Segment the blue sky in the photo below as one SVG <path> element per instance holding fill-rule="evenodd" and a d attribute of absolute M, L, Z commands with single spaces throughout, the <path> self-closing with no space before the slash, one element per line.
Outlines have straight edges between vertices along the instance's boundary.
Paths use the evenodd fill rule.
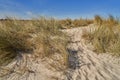
<path fill-rule="evenodd" d="M 94 15 L 98 14 L 103 16 L 107 16 L 107 15 L 111 14 L 115 16 L 120 16 L 120 0 L 0 0 L 0 18 L 2 18 L 6 16 L 12 16 L 22 18 L 29 18 L 38 16 L 43 15 L 48 16 L 52 16 L 58 18 L 74 18 L 72 19 L 77 18 L 81 18 L 79 17 L 88 18 L 92 18 Z"/>

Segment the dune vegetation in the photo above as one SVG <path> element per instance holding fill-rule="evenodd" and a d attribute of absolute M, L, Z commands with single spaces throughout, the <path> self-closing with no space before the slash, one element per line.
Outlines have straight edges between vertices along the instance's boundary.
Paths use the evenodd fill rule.
<path fill-rule="evenodd" d="M 89 37 L 90 42 L 91 42 L 95 49 L 94 50 L 95 52 L 100 53 L 108 53 L 116 56 L 120 56 L 120 24 L 118 19 L 110 15 L 108 18 L 102 18 L 101 16 L 97 15 L 96 15 L 94 19 L 95 29 L 95 30 L 89 33 L 87 33 L 84 35 L 82 36 L 87 37 L 85 36 Z"/>
<path fill-rule="evenodd" d="M 89 26 L 87 25 L 93 24 L 93 20 L 91 19 L 82 19 L 84 18 L 76 19 L 73 20 L 69 18 L 66 19 L 62 20 L 59 20 L 59 22 L 61 26 L 61 28 L 72 28 L 84 26 Z"/>
<path fill-rule="evenodd" d="M 66 47 L 68 39 L 66 35 L 60 30 L 60 26 L 57 20 L 53 19 L 54 18 L 49 18 L 41 17 L 40 19 L 28 20 L 19 20 L 11 18 L 7 18 L 6 20 L 1 20 L 0 23 L 0 60 L 0 66 L 6 65 L 12 61 L 15 60 L 18 55 L 25 54 L 33 54 L 37 57 L 42 58 L 47 57 L 51 58 L 51 55 L 56 54 L 56 53 L 61 55 L 62 56 L 64 60 L 62 60 L 61 65 L 66 65 L 67 61 L 67 52 Z"/>
<path fill-rule="evenodd" d="M 53 18 L 48 18 L 42 17 L 38 19 L 26 20 L 20 20 L 12 18 L 8 18 L 0 21 L 0 62 L 0 66 L 5 65 L 6 65 L 15 59 L 16 59 L 16 57 L 22 53 L 30 54 L 34 54 L 38 57 L 42 58 L 46 57 L 50 57 L 50 59 L 52 55 L 57 53 L 61 55 L 62 56 L 64 60 L 62 60 L 59 62 L 63 65 L 67 65 L 68 63 L 67 59 L 68 57 L 67 47 L 68 41 L 68 37 L 64 32 L 63 34 L 62 29 L 72 28 L 84 26 L 89 26 L 90 24 L 94 24 L 95 26 L 95 31 L 93 31 L 89 33 L 86 32 L 83 36 L 85 39 L 86 35 L 87 37 L 94 47 L 96 52 L 99 53 L 104 53 L 108 52 L 112 54 L 113 55 L 120 56 L 120 26 L 119 21 L 118 19 L 113 17 L 114 16 L 110 16 L 107 18 L 102 18 L 101 16 L 97 15 L 93 18 L 95 19 L 81 19 L 83 18 L 73 20 L 71 19 L 58 20 Z"/>

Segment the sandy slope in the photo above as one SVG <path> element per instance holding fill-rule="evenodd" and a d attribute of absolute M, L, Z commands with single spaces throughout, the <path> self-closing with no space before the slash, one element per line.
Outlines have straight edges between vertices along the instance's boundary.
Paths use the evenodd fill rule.
<path fill-rule="evenodd" d="M 93 26 L 94 25 L 91 25 L 88 27 L 84 27 L 71 29 L 64 30 L 71 38 L 71 40 L 68 46 L 68 51 L 70 55 L 69 56 L 69 67 L 66 71 L 62 72 L 63 71 L 57 71 L 53 69 L 52 70 L 50 66 L 48 66 L 49 61 L 50 62 L 54 62 L 54 61 L 47 59 L 44 61 L 36 58 L 35 60 L 34 57 L 35 56 L 28 54 L 30 55 L 23 54 L 23 58 L 20 60 L 18 60 L 18 59 L 9 64 L 8 66 L 4 67 L 0 67 L 0 76 L 6 73 L 8 74 L 2 77 L 0 77 L 0 80 L 120 80 L 120 59 L 114 58 L 111 56 L 107 54 L 104 54 L 98 55 L 91 50 L 91 46 L 83 44 L 86 42 L 81 38 L 82 33 L 86 30 L 88 30 L 89 32 L 89 27 Z M 10 72 L 8 73 L 6 72 Z M 25 67 L 26 66 L 28 67 Z"/>

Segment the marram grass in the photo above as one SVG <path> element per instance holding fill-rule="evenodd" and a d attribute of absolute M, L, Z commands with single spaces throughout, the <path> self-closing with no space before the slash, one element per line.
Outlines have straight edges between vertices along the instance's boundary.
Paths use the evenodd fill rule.
<path fill-rule="evenodd" d="M 115 56 L 120 56 L 120 25 L 119 21 L 112 16 L 110 16 L 106 19 L 103 18 L 97 15 L 96 17 L 95 15 L 95 19 L 94 21 L 96 25 L 95 26 L 95 31 L 93 31 L 89 33 L 86 33 L 82 36 L 85 37 L 89 38 L 90 42 L 91 42 L 95 49 L 94 51 L 98 53 L 109 53 Z"/>
<path fill-rule="evenodd" d="M 49 18 L 41 17 L 40 19 L 28 20 L 28 21 L 13 19 L 10 18 L 5 20 L 6 21 L 0 21 L 0 66 L 9 64 L 10 62 L 14 60 L 19 53 L 25 53 L 34 54 L 34 53 L 41 58 L 47 57 L 51 58 L 49 57 L 53 55 L 56 53 L 62 56 L 64 60 L 61 61 L 63 61 L 61 65 L 66 65 L 67 63 L 67 55 L 68 55 L 66 50 L 67 40 L 68 39 L 66 35 L 60 30 L 60 26 L 57 20 L 53 19 L 54 18 Z M 37 50 L 39 51 L 36 51 Z"/>

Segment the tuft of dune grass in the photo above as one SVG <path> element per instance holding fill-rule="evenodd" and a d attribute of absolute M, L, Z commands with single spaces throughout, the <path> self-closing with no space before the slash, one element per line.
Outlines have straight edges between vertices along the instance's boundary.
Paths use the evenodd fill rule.
<path fill-rule="evenodd" d="M 4 63 L 12 61 L 20 52 L 32 52 L 33 50 L 33 43 L 28 40 L 31 36 L 30 35 L 30 34 L 27 30 L 22 22 L 18 20 L 12 19 L 9 19 L 5 20 L 6 21 L 0 23 L 1 24 L 0 27 L 0 56 L 1 60 L 0 65 L 4 64 Z"/>
<path fill-rule="evenodd" d="M 77 19 L 71 20 L 73 19 L 68 18 L 64 20 L 59 20 L 60 26 L 62 28 L 69 28 L 82 27 L 80 26 L 84 27 L 82 26 L 88 26 L 88 25 L 93 23 L 93 20 L 91 19 L 82 19 L 84 18 Z"/>
<path fill-rule="evenodd" d="M 85 37 L 87 36 L 94 47 L 96 52 L 99 53 L 109 53 L 116 56 L 120 56 L 120 34 L 119 36 L 120 32 L 120 26 L 119 21 L 112 16 L 110 16 L 106 19 L 103 18 L 97 15 L 96 17 L 95 15 L 95 20 L 96 24 L 95 29 L 93 32 L 87 33 L 84 35 L 82 36 Z"/>
<path fill-rule="evenodd" d="M 2 65 L 6 65 L 8 64 L 15 59 L 18 54 L 22 53 L 26 53 L 33 54 L 40 58 L 48 57 L 51 58 L 54 54 L 58 54 L 61 55 L 63 60 L 58 60 L 61 62 L 61 66 L 67 66 L 67 55 L 68 55 L 66 50 L 67 40 L 68 39 L 66 35 L 61 31 L 59 25 L 58 20 L 56 20 L 53 18 L 48 18 L 42 17 L 38 19 L 28 20 L 29 21 L 20 20 L 9 18 L 4 21 L 0 21 L 0 57 L 1 61 L 0 62 L 0 66 Z"/>

